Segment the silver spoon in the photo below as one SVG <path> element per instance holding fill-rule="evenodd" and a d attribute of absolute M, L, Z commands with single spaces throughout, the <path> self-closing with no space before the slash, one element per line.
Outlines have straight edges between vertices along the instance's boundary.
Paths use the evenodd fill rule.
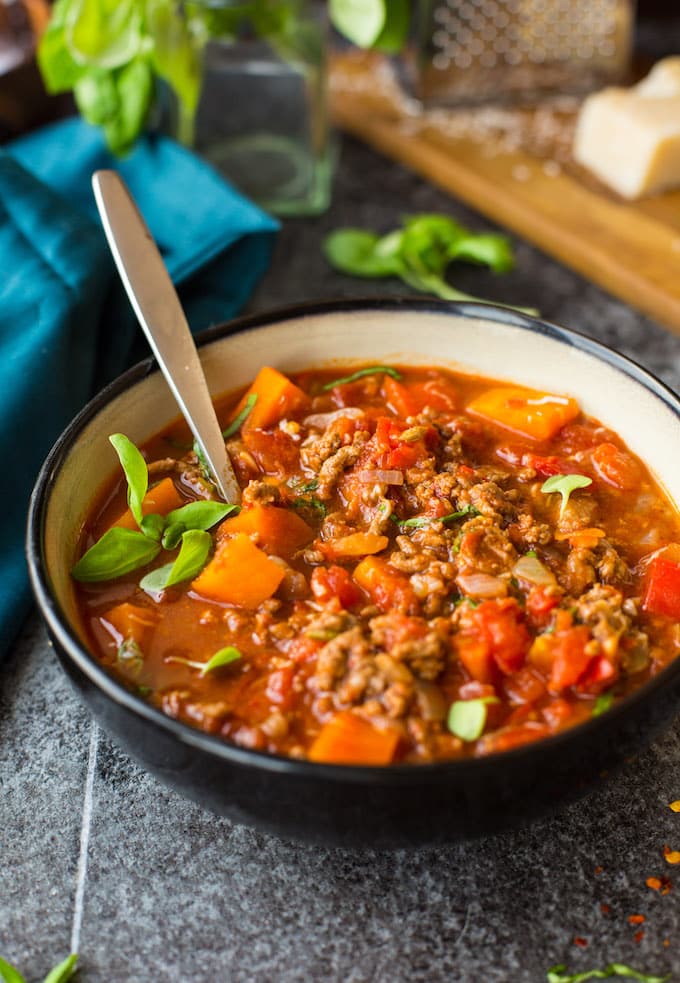
<path fill-rule="evenodd" d="M 136 315 L 159 365 L 185 419 L 209 467 L 218 490 L 228 504 L 240 504 L 240 490 L 228 456 L 197 351 L 178 297 L 157 247 L 125 183 L 115 171 L 101 170 L 94 173 L 92 181 L 95 198 L 107 239 L 120 276 Z"/>

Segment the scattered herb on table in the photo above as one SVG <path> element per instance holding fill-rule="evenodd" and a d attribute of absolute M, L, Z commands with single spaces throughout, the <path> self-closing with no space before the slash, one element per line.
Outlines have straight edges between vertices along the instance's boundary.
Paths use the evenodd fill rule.
<path fill-rule="evenodd" d="M 566 966 L 562 964 L 552 967 L 547 973 L 547 983 L 584 983 L 589 980 L 617 977 L 630 978 L 645 983 L 664 983 L 671 979 L 671 974 L 661 976 L 645 974 L 623 964 L 611 963 L 600 970 L 596 969 L 574 974 L 569 973 Z"/>
<path fill-rule="evenodd" d="M 329 235 L 324 242 L 324 252 L 330 264 L 340 271 L 350 275 L 367 278 L 398 277 L 414 289 L 448 300 L 465 301 L 479 301 L 483 299 L 463 293 L 451 286 L 445 278 L 448 266 L 457 259 L 487 266 L 496 273 L 508 272 L 515 264 L 509 240 L 501 234 L 473 233 L 448 216 L 422 214 L 405 219 L 402 228 L 394 230 L 381 237 L 369 231 L 353 228 L 339 229 Z M 511 308 L 530 313 L 537 313 L 533 308 Z"/>
<path fill-rule="evenodd" d="M 76 963 L 78 958 L 77 954 L 71 954 L 51 970 L 45 978 L 44 983 L 64 983 L 72 977 L 76 968 Z M 19 971 L 0 957 L 0 983 L 25 983 L 25 979 Z"/>

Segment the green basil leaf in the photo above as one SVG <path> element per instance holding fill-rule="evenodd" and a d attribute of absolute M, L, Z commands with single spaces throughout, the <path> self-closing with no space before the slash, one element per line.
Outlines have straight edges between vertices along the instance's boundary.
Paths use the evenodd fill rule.
<path fill-rule="evenodd" d="M 112 527 L 82 556 L 71 571 L 71 575 L 80 582 L 99 582 L 118 578 L 153 561 L 160 551 L 160 545 L 140 532 L 119 527 Z"/>
<path fill-rule="evenodd" d="M 500 702 L 498 698 L 489 696 L 476 699 L 454 701 L 450 708 L 447 721 L 447 725 L 450 732 L 464 741 L 469 742 L 477 740 L 483 733 L 487 717 L 487 704 Z"/>
<path fill-rule="evenodd" d="M 400 242 L 401 233 L 380 239 L 377 235 L 365 230 L 348 228 L 337 230 L 327 236 L 323 244 L 324 254 L 331 266 L 343 273 L 366 278 L 376 278 L 400 275 L 401 266 L 398 251 L 395 247 L 397 236 Z"/>
<path fill-rule="evenodd" d="M 401 520 L 392 514 L 390 518 L 402 527 L 409 528 L 420 528 L 435 522 L 447 523 L 461 518 L 477 516 L 481 514 L 474 506 L 467 506 L 467 507 L 440 517 L 415 517 L 405 520 Z"/>
<path fill-rule="evenodd" d="M 109 440 L 116 452 L 127 481 L 128 487 L 127 502 L 137 523 L 141 527 L 142 515 L 142 503 L 148 489 L 148 471 L 146 462 L 138 448 L 122 433 L 110 435 Z"/>
<path fill-rule="evenodd" d="M 329 16 L 334 27 L 350 41 L 360 47 L 367 48 L 376 43 L 384 30 L 387 16 L 387 7 L 393 0 L 329 0 Z"/>
<path fill-rule="evenodd" d="M 230 438 L 239 431 L 245 421 L 252 411 L 258 399 L 258 393 L 252 393 L 247 396 L 246 402 L 243 408 L 231 423 L 227 426 L 222 435 L 225 440 Z"/>
<path fill-rule="evenodd" d="M 0 983 L 25 983 L 24 977 L 11 965 L 0 957 Z"/>
<path fill-rule="evenodd" d="M 138 0 L 82 0 L 74 9 L 75 16 L 70 19 L 67 25 L 67 40 L 73 57 L 77 61 L 90 66 L 105 69 L 112 69 L 125 65 L 139 53 L 142 42 L 142 16 Z"/>
<path fill-rule="evenodd" d="M 447 252 L 448 260 L 463 260 L 487 266 L 497 273 L 503 273 L 511 271 L 515 264 L 511 245 L 508 239 L 504 236 L 496 234 L 486 234 L 470 235 L 466 234 L 451 245 Z"/>
<path fill-rule="evenodd" d="M 72 954 L 52 969 L 45 979 L 43 983 L 64 983 L 71 978 L 75 971 L 77 961 L 78 957 L 77 954 Z"/>
<path fill-rule="evenodd" d="M 368 376 L 379 374 L 384 374 L 389 376 L 396 380 L 401 380 L 402 376 L 396 369 L 386 366 L 373 366 L 362 369 L 356 371 L 347 376 L 336 379 L 322 386 L 321 391 L 324 392 L 332 390 L 336 386 L 347 384 Z"/>
<path fill-rule="evenodd" d="M 201 571 L 208 557 L 212 543 L 212 539 L 209 533 L 201 530 L 187 530 L 182 535 L 180 552 L 174 562 L 166 564 L 148 574 L 141 580 L 140 585 L 145 591 L 158 592 L 168 587 L 193 578 Z"/>
<path fill-rule="evenodd" d="M 541 487 L 541 492 L 547 494 L 556 492 L 560 494 L 562 499 L 560 510 L 560 517 L 563 515 L 571 495 L 574 490 L 592 485 L 592 479 L 586 476 L 578 474 L 572 474 L 562 475 L 560 474 L 551 476 L 545 481 Z"/>
<path fill-rule="evenodd" d="M 179 544 L 179 542 L 184 532 L 186 531 L 185 526 L 180 523 L 169 523 L 163 534 L 162 541 L 163 548 L 167 550 L 174 550 Z"/>
<path fill-rule="evenodd" d="M 218 668 L 229 664 L 242 658 L 241 652 L 236 648 L 232 646 L 228 646 L 221 649 L 212 656 L 208 662 L 203 665 L 201 669 L 201 675 L 204 676 L 208 673 Z"/>
<path fill-rule="evenodd" d="M 140 581 L 140 587 L 144 590 L 150 593 L 159 593 L 165 589 L 168 585 L 168 580 L 175 562 L 169 562 L 147 573 Z"/>
<path fill-rule="evenodd" d="M 176 0 L 146 0 L 145 9 L 147 26 L 153 42 L 152 55 L 155 72 L 170 84 L 183 104 L 186 112 L 192 114 L 196 111 L 201 89 L 201 61 L 199 48 L 192 36 L 185 17 L 179 15 Z"/>
<path fill-rule="evenodd" d="M 609 692 L 603 693 L 598 696 L 595 701 L 592 712 L 592 717 L 598 717 L 610 709 L 614 699 L 614 693 L 610 691 Z"/>
<path fill-rule="evenodd" d="M 373 43 L 371 47 L 388 54 L 397 54 L 402 51 L 408 38 L 411 16 L 411 9 L 410 0 L 389 0 L 386 4 L 386 16 L 384 25 L 381 32 Z"/>
<path fill-rule="evenodd" d="M 168 513 L 166 519 L 168 526 L 175 523 L 181 524 L 187 530 L 207 530 L 238 509 L 236 505 L 213 501 L 194 501 Z"/>
<path fill-rule="evenodd" d="M 66 32 L 66 26 L 80 0 L 58 0 L 53 6 L 50 19 L 38 45 L 37 54 L 38 65 L 48 92 L 53 94 L 71 90 L 87 69 L 75 60 L 68 44 Z"/>
<path fill-rule="evenodd" d="M 115 115 L 103 124 L 103 131 L 108 145 L 112 152 L 118 155 L 123 155 L 129 152 L 143 129 L 153 100 L 154 90 L 154 80 L 152 70 L 147 58 L 143 54 L 114 72 L 114 82 L 119 106 Z"/>
<path fill-rule="evenodd" d="M 140 525 L 141 531 L 148 537 L 159 543 L 167 522 L 163 516 L 154 513 L 150 513 L 143 516 Z"/>

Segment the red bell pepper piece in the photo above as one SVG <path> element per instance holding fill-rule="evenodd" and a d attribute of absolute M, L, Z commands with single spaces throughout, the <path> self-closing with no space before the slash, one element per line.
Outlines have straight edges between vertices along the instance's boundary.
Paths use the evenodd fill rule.
<path fill-rule="evenodd" d="M 666 616 L 680 621 L 680 563 L 674 561 L 662 553 L 655 556 L 649 564 L 647 570 L 645 588 L 642 605 L 647 613 Z M 676 546 L 674 553 L 678 550 Z"/>

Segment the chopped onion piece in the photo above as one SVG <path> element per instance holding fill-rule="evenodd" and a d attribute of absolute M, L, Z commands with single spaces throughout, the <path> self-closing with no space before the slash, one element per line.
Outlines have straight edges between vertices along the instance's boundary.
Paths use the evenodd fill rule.
<path fill-rule="evenodd" d="M 318 429 L 324 429 L 335 420 L 342 417 L 358 419 L 364 416 L 364 411 L 357 407 L 348 407 L 325 413 L 312 414 L 303 420 L 303 424 L 308 427 L 312 427 Z"/>
<path fill-rule="evenodd" d="M 507 583 L 503 579 L 488 574 L 480 573 L 474 573 L 472 574 L 461 574 L 456 579 L 456 583 L 459 588 L 464 594 L 473 598 L 493 598 L 507 596 Z"/>
<path fill-rule="evenodd" d="M 403 471 L 398 470 L 367 469 L 357 472 L 357 477 L 360 482 L 370 484 L 381 483 L 391 485 L 403 485 L 404 481 Z"/>
<path fill-rule="evenodd" d="M 528 556 L 522 556 L 513 567 L 512 572 L 516 578 L 534 585 L 543 586 L 555 586 L 557 582 L 555 577 L 551 571 L 536 557 Z"/>

